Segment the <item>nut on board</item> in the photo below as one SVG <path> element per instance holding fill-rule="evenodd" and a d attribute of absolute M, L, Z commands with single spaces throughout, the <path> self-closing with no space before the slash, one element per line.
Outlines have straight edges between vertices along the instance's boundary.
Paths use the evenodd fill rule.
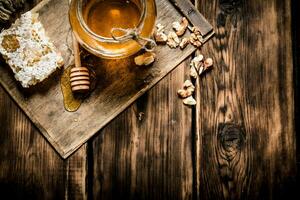
<path fill-rule="evenodd" d="M 168 35 L 168 38 L 167 43 L 170 48 L 177 48 L 180 42 L 180 41 L 177 35 L 174 31 L 170 31 Z"/>
<path fill-rule="evenodd" d="M 161 44 L 165 44 L 166 43 L 168 39 L 167 35 L 163 32 L 155 32 L 154 34 L 154 38 L 156 42 L 156 43 Z"/>
<path fill-rule="evenodd" d="M 151 64 L 155 61 L 156 55 L 155 53 L 151 52 L 148 52 L 144 53 L 134 58 L 134 61 L 136 65 L 141 66 L 147 66 Z"/>
<path fill-rule="evenodd" d="M 199 39 L 196 34 L 192 33 L 190 36 L 190 43 L 196 47 L 199 48 L 202 46 L 202 43 Z"/>
<path fill-rule="evenodd" d="M 191 41 L 187 38 L 183 38 L 179 45 L 181 49 L 184 49 L 190 42 Z"/>
<path fill-rule="evenodd" d="M 164 26 L 159 23 L 159 24 L 156 25 L 156 28 L 154 34 L 154 38 L 156 42 L 156 43 L 160 44 L 164 44 L 166 43 L 168 38 L 166 34 L 164 32 Z"/>
<path fill-rule="evenodd" d="M 178 22 L 173 22 L 172 27 L 173 25 L 173 28 L 175 31 L 177 35 L 178 36 L 182 36 L 185 32 L 187 28 L 189 23 L 187 19 L 184 17 L 182 18 L 180 23 Z"/>

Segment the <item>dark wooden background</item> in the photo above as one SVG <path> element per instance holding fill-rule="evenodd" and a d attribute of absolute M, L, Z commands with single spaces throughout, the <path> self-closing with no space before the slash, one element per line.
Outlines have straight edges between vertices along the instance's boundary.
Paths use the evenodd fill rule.
<path fill-rule="evenodd" d="M 196 0 L 195 4 L 216 28 L 216 37 L 206 45 L 201 52 L 214 58 L 216 62 L 215 69 L 196 83 L 197 87 L 196 97 L 198 104 L 195 109 L 185 108 L 175 94 L 177 90 L 188 76 L 189 58 L 158 84 L 102 130 L 91 140 L 67 160 L 62 160 L 0 86 L 0 191 L 1 199 L 157 199 L 289 199 L 296 193 L 297 167 L 300 161 L 299 150 L 296 155 L 296 137 L 295 126 L 298 131 L 300 126 L 294 120 L 299 118 L 299 79 L 300 34 L 298 19 L 300 15 L 297 1 L 267 0 L 263 1 L 257 0 L 248 1 L 244 0 Z M 35 1 L 28 1 L 27 9 L 34 5 Z"/>
<path fill-rule="evenodd" d="M 295 120 L 296 124 L 295 128 L 296 132 L 296 140 L 297 146 L 296 144 L 297 160 L 297 185 L 300 185 L 300 172 L 299 174 L 300 166 L 300 114 L 300 26 L 299 26 L 300 12 L 299 14 L 300 5 L 299 1 L 295 0 L 292 0 L 292 29 L 293 33 L 292 37 L 293 41 L 293 54 L 294 72 L 294 76 L 295 106 Z M 299 191 L 298 196 L 300 196 L 299 194 L 300 192 Z"/>

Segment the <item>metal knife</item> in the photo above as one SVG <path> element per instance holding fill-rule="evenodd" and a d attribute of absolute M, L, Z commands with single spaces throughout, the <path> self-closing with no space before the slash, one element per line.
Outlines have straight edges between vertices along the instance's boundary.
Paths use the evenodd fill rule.
<path fill-rule="evenodd" d="M 209 39 L 214 35 L 214 31 L 212 26 L 205 18 L 194 6 L 189 0 L 168 0 L 189 20 L 190 24 L 191 23 L 199 28 L 205 42 Z"/>

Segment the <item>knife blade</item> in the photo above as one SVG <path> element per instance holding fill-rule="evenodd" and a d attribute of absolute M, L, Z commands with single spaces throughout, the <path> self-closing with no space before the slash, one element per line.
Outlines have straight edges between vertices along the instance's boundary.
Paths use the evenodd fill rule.
<path fill-rule="evenodd" d="M 190 23 L 199 28 L 202 36 L 203 36 L 204 42 L 206 42 L 209 38 L 213 36 L 214 32 L 212 25 L 208 22 L 205 18 L 195 7 L 189 0 L 168 0 L 189 20 Z"/>

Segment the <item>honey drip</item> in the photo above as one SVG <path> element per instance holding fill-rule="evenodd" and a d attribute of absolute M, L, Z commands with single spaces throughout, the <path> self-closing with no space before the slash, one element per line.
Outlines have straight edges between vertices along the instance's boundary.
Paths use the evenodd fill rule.
<path fill-rule="evenodd" d="M 70 71 L 72 67 L 75 67 L 72 65 L 65 69 L 62 76 L 61 77 L 61 88 L 63 96 L 63 100 L 65 109 L 70 112 L 74 112 L 78 110 L 83 100 L 84 99 L 74 96 L 74 95 L 71 88 L 70 81 Z"/>
<path fill-rule="evenodd" d="M 78 110 L 83 102 L 93 91 L 96 87 L 97 80 L 95 71 L 92 68 L 88 67 L 90 72 L 90 92 L 86 94 L 77 94 L 77 95 L 72 92 L 70 81 L 70 72 L 74 65 L 71 65 L 65 69 L 61 77 L 60 83 L 63 96 L 63 101 L 65 109 L 69 112 L 74 112 Z"/>

